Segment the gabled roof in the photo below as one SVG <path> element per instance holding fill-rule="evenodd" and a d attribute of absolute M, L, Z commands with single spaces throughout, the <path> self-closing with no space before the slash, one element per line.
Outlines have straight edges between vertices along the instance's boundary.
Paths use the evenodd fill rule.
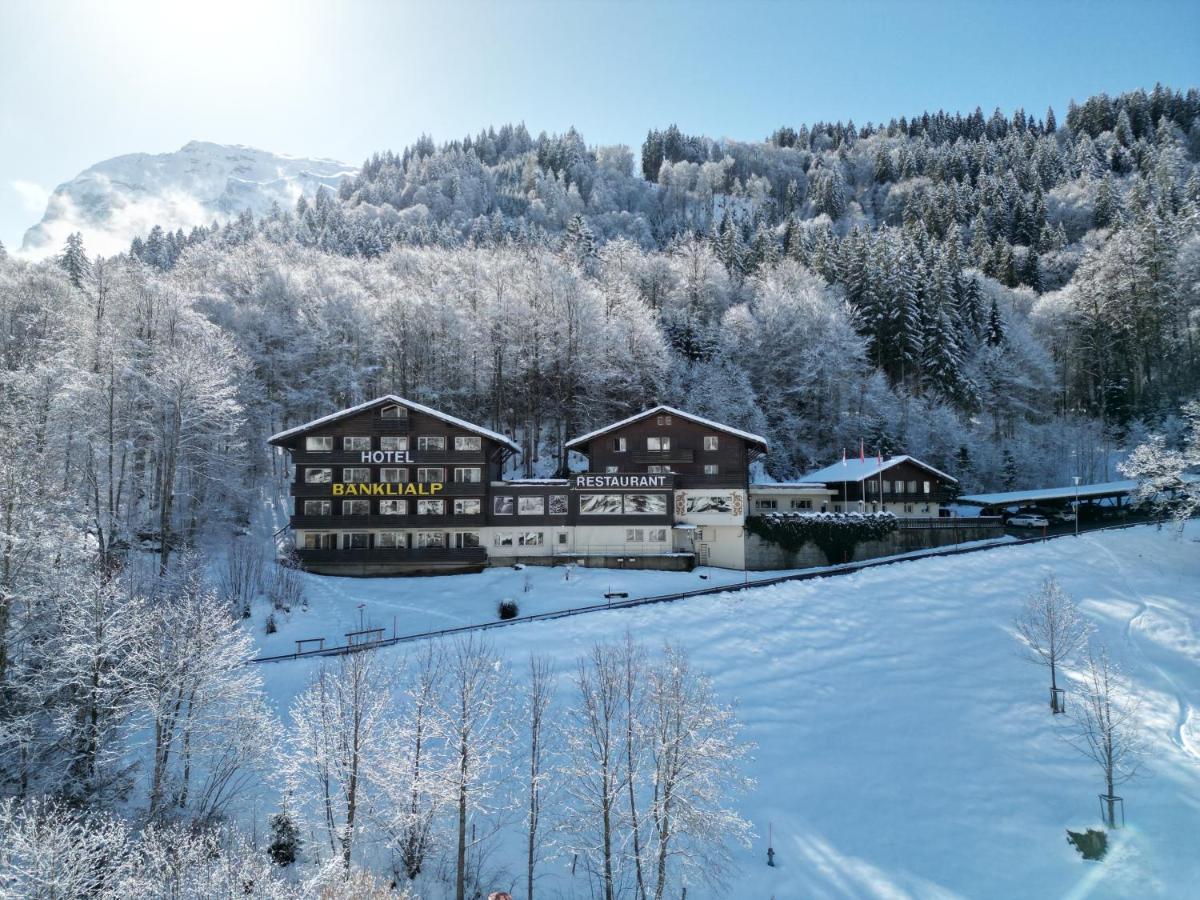
<path fill-rule="evenodd" d="M 395 404 L 404 407 L 413 412 L 424 414 L 494 441 L 515 452 L 520 452 L 519 446 L 508 437 L 466 421 L 396 395 L 388 394 L 314 420 L 276 434 L 268 439 L 269 444 L 280 445 L 311 430 L 380 406 Z"/>
<path fill-rule="evenodd" d="M 863 481 L 903 462 L 909 462 L 947 481 L 957 484 L 957 479 L 911 456 L 903 455 L 888 458 L 880 464 L 877 458 L 869 458 L 862 460 L 852 458 L 806 474 L 803 480 L 830 483 Z"/>
<path fill-rule="evenodd" d="M 652 415 L 661 414 L 669 414 L 732 435 L 750 443 L 759 445 L 765 453 L 767 449 L 766 439 L 761 436 L 740 430 L 666 405 L 661 404 L 637 414 L 570 440 L 564 446 L 568 449 L 575 449 L 586 445 L 596 438 Z"/>

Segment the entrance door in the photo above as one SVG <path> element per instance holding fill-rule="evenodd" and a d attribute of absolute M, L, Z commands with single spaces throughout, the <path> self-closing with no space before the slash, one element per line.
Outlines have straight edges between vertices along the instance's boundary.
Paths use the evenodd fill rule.
<path fill-rule="evenodd" d="M 697 562 L 702 565 L 707 565 L 709 557 L 709 545 L 706 543 L 699 543 L 696 548 Z"/>

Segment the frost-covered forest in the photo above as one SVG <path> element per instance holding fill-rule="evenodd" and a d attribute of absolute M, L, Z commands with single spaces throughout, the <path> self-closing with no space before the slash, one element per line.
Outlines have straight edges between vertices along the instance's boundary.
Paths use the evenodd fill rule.
<path fill-rule="evenodd" d="M 883 124 L 824 123 L 782 127 L 764 141 L 742 143 L 653 129 L 640 149 L 588 146 L 577 132 L 533 137 L 518 124 L 438 146 L 432 139 L 368 158 L 358 176 L 308 202 L 187 234 L 156 228 L 117 258 L 97 258 L 74 236 L 57 259 L 33 265 L 0 252 L 0 795 L 59 798 L 66 806 L 45 811 L 65 848 L 73 828 L 124 847 L 123 823 L 78 818 L 118 813 L 132 821 L 191 825 L 220 819 L 242 780 L 276 768 L 257 736 L 274 728 L 254 680 L 239 663 L 251 651 L 202 557 L 206 548 L 250 527 L 266 493 L 279 489 L 283 462 L 264 448 L 270 433 L 389 390 L 513 435 L 526 450 L 516 464 L 524 475 L 565 471 L 565 439 L 660 400 L 768 437 L 767 475 L 787 479 L 834 460 L 845 446 L 914 454 L 957 475 L 967 490 L 1115 479 L 1117 460 L 1154 431 L 1169 445 L 1185 432 L 1179 409 L 1200 390 L 1200 95 L 1161 87 L 1071 104 L 1064 115 L 928 113 Z M 322 735 L 295 730 L 290 758 L 330 768 Z M 38 829 L 4 806 L 0 828 Z M 132 565 L 133 547 L 153 551 L 153 565 Z M 148 851 L 141 865 L 169 864 Z M 195 836 L 185 852 L 205 857 Z"/>

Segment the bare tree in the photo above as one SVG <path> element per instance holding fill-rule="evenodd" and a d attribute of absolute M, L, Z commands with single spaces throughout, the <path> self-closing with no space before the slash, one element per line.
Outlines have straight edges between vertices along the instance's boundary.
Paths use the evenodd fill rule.
<path fill-rule="evenodd" d="M 401 693 L 400 719 L 394 724 L 388 752 L 381 761 L 375 788 L 386 801 L 376 813 L 382 818 L 382 828 L 389 836 L 391 853 L 399 861 L 392 864 L 394 878 L 413 880 L 422 872 L 434 841 L 434 819 L 449 801 L 445 722 L 438 712 L 445 674 L 445 657 L 441 644 L 427 641 L 420 649 L 413 665 L 409 667 Z"/>
<path fill-rule="evenodd" d="M 303 577 L 300 571 L 293 567 L 276 563 L 267 590 L 268 599 L 273 609 L 278 610 L 289 611 L 294 607 L 301 605 L 304 599 L 304 584 Z"/>
<path fill-rule="evenodd" d="M 1022 611 L 1014 621 L 1014 626 L 1027 651 L 1027 657 L 1030 661 L 1049 667 L 1051 680 L 1051 709 L 1056 713 L 1060 712 L 1057 674 L 1059 666 L 1070 660 L 1084 645 L 1091 631 L 1091 625 L 1082 615 L 1071 597 L 1062 587 L 1053 575 L 1047 575 L 1037 591 L 1029 596 Z"/>
<path fill-rule="evenodd" d="M 339 656 L 335 665 L 322 665 L 307 688 L 292 705 L 291 713 L 294 724 L 290 754 L 286 763 L 287 785 L 302 817 L 311 823 L 319 821 L 326 831 L 332 853 L 340 857 L 343 870 L 349 873 L 354 843 L 360 827 L 360 809 L 367 807 L 367 786 L 377 780 L 371 774 L 389 752 L 388 717 L 392 701 L 392 679 L 388 669 L 377 658 L 377 650 L 363 650 Z"/>
<path fill-rule="evenodd" d="M 661 661 L 650 668 L 647 716 L 650 730 L 650 752 L 654 761 L 653 795 L 650 807 L 655 844 L 654 900 L 662 900 L 668 884 L 683 881 L 688 871 L 716 889 L 723 885 L 730 861 L 730 841 L 749 845 L 751 827 L 729 805 L 734 796 L 750 788 L 750 781 L 737 773 L 737 768 L 751 747 L 738 739 L 741 728 L 730 707 L 719 704 L 707 675 L 693 669 L 683 649 L 667 644 Z"/>
<path fill-rule="evenodd" d="M 496 785 L 496 768 L 501 758 L 508 753 L 512 735 L 500 705 L 505 681 L 500 661 L 490 644 L 473 635 L 456 640 L 447 654 L 447 683 L 442 710 L 452 761 L 450 780 L 456 812 L 457 841 L 455 864 L 455 900 L 466 900 L 468 874 L 468 850 L 481 840 L 467 826 L 474 813 L 483 812 Z"/>
<path fill-rule="evenodd" d="M 637 797 L 638 782 L 644 758 L 644 731 L 646 664 L 644 647 L 634 641 L 631 632 L 627 631 L 622 645 L 620 662 L 624 712 L 625 777 L 629 808 L 629 816 L 637 895 L 638 900 L 644 900 L 646 892 L 642 855 L 643 851 L 639 821 Z"/>
<path fill-rule="evenodd" d="M 547 741 L 546 718 L 555 690 L 555 678 L 551 662 L 546 658 L 531 654 L 529 662 L 529 682 L 526 700 L 529 740 L 528 826 L 527 873 L 527 900 L 534 900 L 535 870 L 539 855 L 541 813 L 546 775 L 544 768 Z"/>
<path fill-rule="evenodd" d="M 226 558 L 226 565 L 220 576 L 220 591 L 236 616 L 249 617 L 252 599 L 263 587 L 264 556 L 260 546 L 248 540 L 240 540 L 233 543 Z"/>
<path fill-rule="evenodd" d="M 1114 789 L 1119 785 L 1135 777 L 1141 766 L 1146 744 L 1142 733 L 1139 713 L 1141 700 L 1133 691 L 1129 682 L 1110 659 L 1107 648 L 1101 645 L 1089 648 L 1079 700 L 1072 715 L 1077 731 L 1071 742 L 1082 754 L 1095 762 L 1104 772 L 1106 791 L 1104 799 L 1106 824 L 1111 828 L 1116 826 Z"/>
<path fill-rule="evenodd" d="M 604 900 L 613 900 L 617 893 L 620 820 L 620 807 L 625 781 L 623 762 L 624 751 L 622 725 L 623 684 L 619 650 L 609 645 L 596 644 L 587 657 L 580 658 L 574 681 L 578 691 L 577 704 L 572 710 L 567 739 L 569 758 L 566 786 L 570 798 L 565 827 L 571 832 L 574 852 L 582 854 L 589 868 L 598 872 L 602 881 Z"/>

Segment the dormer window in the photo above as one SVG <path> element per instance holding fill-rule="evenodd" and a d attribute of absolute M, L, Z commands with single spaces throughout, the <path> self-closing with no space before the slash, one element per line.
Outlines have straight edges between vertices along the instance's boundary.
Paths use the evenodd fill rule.
<path fill-rule="evenodd" d="M 387 420 L 404 420 L 408 418 L 408 410 L 404 407 L 396 405 L 389 405 L 383 407 L 380 412 L 381 418 Z"/>
<path fill-rule="evenodd" d="M 659 415 L 656 419 L 656 424 L 660 426 L 672 424 L 672 415 Z"/>

